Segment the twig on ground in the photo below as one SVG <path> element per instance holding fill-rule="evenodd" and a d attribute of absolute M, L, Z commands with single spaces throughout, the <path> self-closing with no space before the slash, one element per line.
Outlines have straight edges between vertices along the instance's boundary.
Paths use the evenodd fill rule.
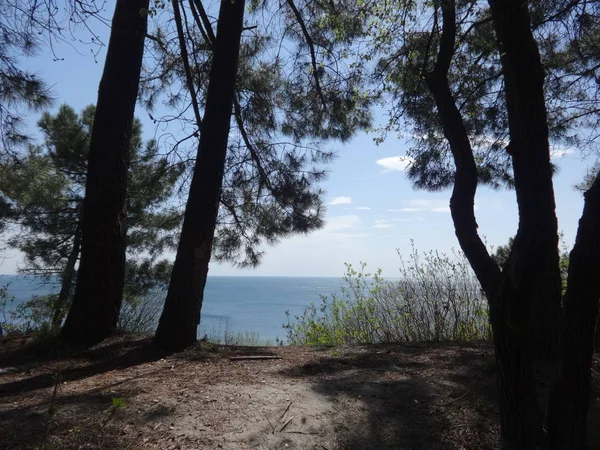
<path fill-rule="evenodd" d="M 290 424 L 294 417 L 293 416 L 291 417 L 284 423 L 280 429 L 280 433 L 281 432 Z"/>
<path fill-rule="evenodd" d="M 277 421 L 274 427 L 274 425 L 273 425 L 268 417 L 268 415 L 265 415 L 265 417 L 270 425 L 272 434 L 275 434 L 275 430 L 277 425 Z"/>
<path fill-rule="evenodd" d="M 44 425 L 44 429 L 43 440 L 40 449 L 45 450 L 50 447 L 48 443 L 49 439 L 50 427 L 56 413 L 56 407 L 55 405 L 58 393 L 58 388 L 60 384 L 62 377 L 60 368 L 54 376 L 54 386 L 50 404 L 48 409 L 48 413 L 46 421 Z"/>
<path fill-rule="evenodd" d="M 231 361 L 246 360 L 270 360 L 283 359 L 279 356 L 263 355 L 248 355 L 246 356 L 233 356 L 229 358 Z"/>
<path fill-rule="evenodd" d="M 445 406 L 453 403 L 465 397 L 470 391 L 470 389 L 468 389 L 465 393 L 458 397 L 448 401 L 439 403 L 433 403 L 437 406 Z"/>
<path fill-rule="evenodd" d="M 286 414 L 289 410 L 292 404 L 292 402 L 290 402 L 283 413 L 280 417 L 278 421 L 278 422 L 281 421 Z"/>
<path fill-rule="evenodd" d="M 310 432 L 298 431 L 291 430 L 289 431 L 283 431 L 286 433 L 294 434 L 311 435 L 319 435 L 323 433 L 314 432 Z"/>

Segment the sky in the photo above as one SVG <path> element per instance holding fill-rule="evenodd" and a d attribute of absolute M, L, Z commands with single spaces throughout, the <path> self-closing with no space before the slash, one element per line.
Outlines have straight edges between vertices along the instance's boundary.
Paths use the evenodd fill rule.
<path fill-rule="evenodd" d="M 262 264 L 256 269 L 238 269 L 227 264 L 211 263 L 210 275 L 241 276 L 343 276 L 346 262 L 355 265 L 365 261 L 369 270 L 382 269 L 384 276 L 394 277 L 398 275 L 399 254 L 409 255 L 412 241 L 419 251 L 437 250 L 448 253 L 458 247 L 448 207 L 451 190 L 435 193 L 414 190 L 405 175 L 407 161 L 402 159 L 408 148 L 407 143 L 392 136 L 377 146 L 372 139 L 376 136 L 361 133 L 348 143 L 332 145 L 338 156 L 328 168 L 330 176 L 322 185 L 326 192 L 326 227 L 309 235 L 291 237 L 280 242 L 277 246 L 267 248 Z M 90 48 L 75 41 L 71 45 L 61 44 L 55 47 L 54 53 L 46 51 L 34 57 L 21 60 L 21 65 L 38 74 L 51 86 L 56 103 L 50 111 L 54 111 L 65 102 L 78 110 L 96 102 L 106 49 L 102 48 L 95 57 Z M 583 195 L 573 188 L 581 180 L 587 167 L 593 165 L 594 159 L 584 159 L 575 148 L 557 151 L 553 160 L 560 168 L 554 179 L 559 227 L 567 247 L 573 244 L 583 205 Z M 504 245 L 516 231 L 518 218 L 514 192 L 479 188 L 476 200 L 476 214 L 480 233 L 490 246 Z M 4 250 L 0 257 L 0 274 L 16 274 L 21 262 L 21 255 L 15 250 Z M 145 138 L 155 137 L 157 131 L 146 111 L 139 104 L 135 114 L 143 122 Z M 97 22 L 94 29 L 107 43 L 108 27 Z M 29 114 L 26 120 L 33 131 L 39 115 Z M 107 2 L 106 18 L 112 15 L 112 2 Z M 384 111 L 378 110 L 376 116 L 383 119 Z"/>

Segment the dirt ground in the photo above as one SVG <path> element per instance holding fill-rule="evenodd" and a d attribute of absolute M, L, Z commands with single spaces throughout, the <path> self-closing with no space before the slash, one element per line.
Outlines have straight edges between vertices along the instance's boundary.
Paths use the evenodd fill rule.
<path fill-rule="evenodd" d="M 148 338 L 114 338 L 90 350 L 78 352 L 44 348 L 25 339 L 0 341 L 0 370 L 0 386 L 0 449 L 21 449 L 40 448 L 46 443 L 53 449 L 226 449 L 497 449 L 499 436 L 492 349 L 486 344 L 407 346 L 398 345 L 356 346 L 320 349 L 297 347 L 227 347 L 200 343 L 186 352 L 167 356 L 154 349 Z M 593 412 L 600 411 L 599 385 L 600 361 L 595 359 Z M 280 359 L 236 360 L 231 357 L 263 355 Z M 600 431 L 600 419 L 593 419 L 592 433 Z"/>

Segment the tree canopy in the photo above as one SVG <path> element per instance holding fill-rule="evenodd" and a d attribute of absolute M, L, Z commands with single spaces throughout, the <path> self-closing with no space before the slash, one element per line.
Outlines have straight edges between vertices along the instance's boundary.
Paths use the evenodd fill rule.
<path fill-rule="evenodd" d="M 10 203 L 14 221 L 7 245 L 24 253 L 24 261 L 20 269 L 22 273 L 40 276 L 48 282 L 62 284 L 66 273 L 74 271 L 67 281 L 69 301 L 74 287 L 81 243 L 81 224 L 91 132 L 95 110 L 95 106 L 88 106 L 78 115 L 70 106 L 62 105 L 55 114 L 44 113 L 38 125 L 44 136 L 44 145 L 32 146 L 19 162 L 1 169 L 0 190 Z M 144 143 L 141 137 L 141 124 L 136 119 L 131 145 L 132 163 L 129 170 L 130 189 L 127 199 L 127 222 L 128 252 L 126 300 L 134 300 L 169 280 L 164 262 L 160 260 L 164 251 L 175 247 L 182 214 L 174 201 L 173 194 L 182 171 L 180 167 L 169 164 L 166 157 L 159 155 L 155 140 Z"/>
<path fill-rule="evenodd" d="M 364 94 L 365 73 L 350 63 L 348 50 L 345 46 L 356 32 L 345 31 L 341 33 L 331 28 L 315 25 L 314 17 L 325 16 L 322 5 L 310 2 L 296 4 L 291 1 L 280 4 L 268 2 L 251 4 L 245 16 L 246 28 L 241 45 L 230 135 L 213 254 L 216 260 L 233 262 L 243 267 L 259 265 L 265 247 L 293 234 L 310 232 L 323 226 L 323 193 L 318 184 L 326 177 L 326 166 L 335 156 L 327 147 L 332 140 L 347 141 L 356 131 L 370 126 L 372 98 Z M 175 22 L 163 23 L 151 32 L 149 48 L 153 63 L 146 65 L 141 87 L 142 97 L 146 106 L 152 108 L 162 95 L 166 102 L 180 112 L 175 116 L 186 124 L 187 135 L 175 143 L 173 153 L 189 163 L 195 161 L 195 144 L 185 147 L 197 134 L 203 111 L 215 35 L 214 24 L 201 2 L 175 2 L 182 18 L 181 35 L 177 32 Z M 173 121 L 166 117 L 156 121 Z M 351 19 L 346 13 L 343 21 Z"/>

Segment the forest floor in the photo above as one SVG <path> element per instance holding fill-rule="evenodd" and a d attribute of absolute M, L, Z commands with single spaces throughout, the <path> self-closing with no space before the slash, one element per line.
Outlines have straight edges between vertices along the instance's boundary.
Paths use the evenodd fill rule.
<path fill-rule="evenodd" d="M 489 345 L 426 344 L 421 346 L 385 345 L 361 345 L 319 349 L 300 347 L 230 347 L 199 343 L 188 351 L 168 356 L 154 349 L 149 338 L 119 337 L 86 351 L 69 351 L 41 346 L 28 338 L 0 340 L 0 369 L 0 449 L 50 448 L 57 449 L 404 449 L 498 449 L 499 417 L 495 391 L 493 352 Z M 600 443 L 600 360 L 596 354 L 591 419 L 591 441 Z M 237 360 L 238 356 L 267 356 L 280 358 Z"/>

